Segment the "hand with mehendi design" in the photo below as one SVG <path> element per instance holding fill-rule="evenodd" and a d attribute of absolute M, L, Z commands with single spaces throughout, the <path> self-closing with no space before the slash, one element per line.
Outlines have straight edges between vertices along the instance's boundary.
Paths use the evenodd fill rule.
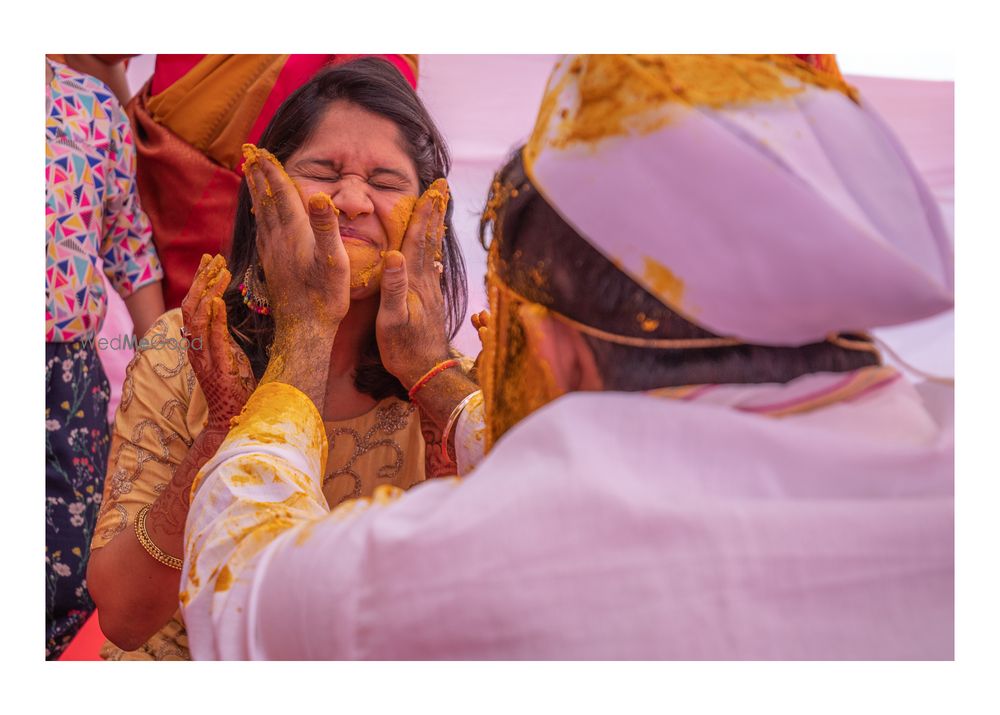
<path fill-rule="evenodd" d="M 191 288 L 182 303 L 182 312 L 186 336 L 189 341 L 186 353 L 205 396 L 208 406 L 208 423 L 204 431 L 227 433 L 231 419 L 238 414 L 257 386 L 249 361 L 228 331 L 226 308 L 221 296 L 229 285 L 231 275 L 222 256 L 218 255 L 212 258 L 206 254 L 202 259 Z"/>
<path fill-rule="evenodd" d="M 170 480 L 151 505 L 145 521 L 147 535 L 161 552 L 179 558 L 183 553 L 183 535 L 195 476 L 215 453 L 228 432 L 230 419 L 239 412 L 256 386 L 249 361 L 228 333 L 225 308 L 221 297 L 231 278 L 224 258 L 204 256 L 192 286 L 182 305 L 183 333 L 190 343 L 185 352 L 208 403 L 208 423 L 194 438 L 190 448 L 177 465 Z M 154 559 L 137 538 L 135 528 L 122 530 L 105 546 L 92 553 L 88 569 L 88 581 L 92 595 L 99 607 L 103 632 L 117 645 L 126 651 L 138 648 L 169 620 L 177 609 L 180 572 Z"/>
<path fill-rule="evenodd" d="M 425 479 L 431 479 L 441 477 L 449 477 L 457 474 L 457 464 L 447 454 L 442 452 L 441 444 L 443 429 L 425 410 L 419 409 L 418 413 L 420 420 L 421 432 L 425 442 Z"/>

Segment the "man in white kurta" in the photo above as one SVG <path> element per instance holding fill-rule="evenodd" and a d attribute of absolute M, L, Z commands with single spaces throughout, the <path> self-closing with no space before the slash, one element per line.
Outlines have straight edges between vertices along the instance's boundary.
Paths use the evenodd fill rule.
<path fill-rule="evenodd" d="M 194 658 L 313 659 L 949 659 L 953 657 L 953 428 L 951 387 L 930 383 L 913 384 L 893 369 L 877 364 L 845 372 L 812 372 L 783 383 L 686 385 L 643 392 L 579 391 L 566 393 L 523 417 L 482 456 L 483 422 L 474 402 L 458 419 L 455 441 L 464 477 L 423 483 L 404 495 L 388 487 L 329 512 L 321 491 L 327 443 L 315 401 L 292 385 L 264 380 L 220 450 L 201 472 L 187 522 L 182 604 Z M 810 186 L 810 201 L 829 198 L 829 215 L 804 210 L 795 220 L 814 220 L 805 241 L 794 224 L 786 236 L 770 214 L 760 229 L 777 247 L 749 272 L 734 263 L 732 277 L 690 280 L 683 294 L 663 270 L 630 273 L 637 283 L 679 312 L 683 296 L 698 295 L 699 322 L 727 344 L 803 345 L 835 331 L 915 320 L 949 305 L 950 257 L 926 246 L 942 239 L 933 220 L 920 225 L 921 186 L 903 161 L 870 152 L 837 171 L 819 172 L 816 148 L 792 158 L 802 132 L 793 121 L 785 138 L 770 123 L 767 149 L 746 172 Z M 660 189 L 649 173 L 608 170 L 616 156 L 587 148 L 573 156 L 545 142 L 548 119 L 575 115 L 574 82 L 599 65 L 585 61 L 557 69 L 548 95 L 570 105 L 564 114 L 545 105 L 524 163 L 547 198 L 565 195 L 564 218 L 617 265 L 695 265 L 711 239 L 746 255 L 765 244 L 752 233 L 765 199 L 774 213 L 799 211 L 778 189 L 745 205 L 732 196 L 717 210 L 745 217 L 738 233 L 705 234 L 703 241 L 671 240 L 659 219 L 645 227 L 630 207 L 651 205 Z M 708 115 L 677 105 L 668 124 L 652 122 L 650 134 L 598 146 L 627 149 L 652 172 L 682 170 L 630 143 L 650 141 L 673 157 L 672 137 Z M 680 191 L 699 196 L 688 213 L 679 203 L 670 225 L 683 240 L 702 224 L 719 181 L 703 160 Z M 849 205 L 843 176 L 871 177 L 867 161 L 902 190 L 865 195 L 864 205 Z M 819 83 L 800 95 L 856 121 L 855 98 Z M 892 153 L 882 126 L 863 118 L 852 129 Z M 609 177 L 633 202 L 602 203 L 599 182 Z M 569 321 L 574 330 L 629 345 L 643 342 Z M 629 233 L 601 229 L 601 221 L 631 221 Z M 680 350 L 682 342 L 667 338 L 647 342 Z M 733 134 L 743 141 L 754 130 L 748 123 Z M 791 158 L 779 168 L 773 157 L 784 150 Z M 724 298 L 735 289 L 743 296 L 738 305 Z M 790 317 L 779 321 L 768 300 Z M 852 246 L 839 259 L 837 240 Z M 845 296 L 842 275 L 856 283 Z M 818 272 L 812 247 L 824 254 Z M 865 225 L 854 213 L 879 217 Z M 790 105 L 782 97 L 776 118 Z"/>
<path fill-rule="evenodd" d="M 325 446 L 321 417 L 307 397 L 281 384 L 265 386 L 252 398 L 246 414 L 260 417 L 233 431 L 210 465 L 189 517 L 188 591 L 182 597 L 194 658 L 258 659 L 557 658 L 612 659 L 952 659 L 953 499 L 949 474 L 952 455 L 950 397 L 932 386 L 927 397 L 898 376 L 866 395 L 780 419 L 705 397 L 692 403 L 646 394 L 578 393 L 559 399 L 519 424 L 468 478 L 430 482 L 399 498 L 387 487 L 370 501 L 347 503 L 330 514 L 320 490 Z M 731 397 L 778 404 L 790 386 L 727 388 Z"/>

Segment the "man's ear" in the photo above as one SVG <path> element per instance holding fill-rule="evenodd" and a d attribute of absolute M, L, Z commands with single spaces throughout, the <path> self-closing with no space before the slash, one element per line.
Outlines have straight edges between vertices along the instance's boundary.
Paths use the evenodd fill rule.
<path fill-rule="evenodd" d="M 525 331 L 526 346 L 530 356 L 538 361 L 549 376 L 553 393 L 549 397 L 553 399 L 568 392 L 604 389 L 592 350 L 579 332 L 550 314 L 544 307 L 534 304 L 525 304 L 519 307 L 519 316 Z"/>

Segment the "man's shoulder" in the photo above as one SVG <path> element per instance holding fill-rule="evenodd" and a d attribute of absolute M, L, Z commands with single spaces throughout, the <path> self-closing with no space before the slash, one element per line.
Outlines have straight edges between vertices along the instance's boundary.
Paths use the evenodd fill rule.
<path fill-rule="evenodd" d="M 486 468 L 523 473 L 544 473 L 546 483 L 570 478 L 579 485 L 591 474 L 600 474 L 611 468 L 626 469 L 641 456 L 664 448 L 661 437 L 668 428 L 668 414 L 677 408 L 671 402 L 645 393 L 607 392 L 578 392 L 565 395 L 527 416 L 511 428 L 496 444 L 477 469 L 476 474 Z"/>
<path fill-rule="evenodd" d="M 819 499 L 871 496 L 875 494 L 898 494 L 903 483 L 908 491 L 939 494 L 951 492 L 950 444 L 946 427 L 918 439 L 908 434 L 896 435 L 848 429 L 839 421 L 781 419 L 718 405 L 663 398 L 644 393 L 596 392 L 567 394 L 525 418 L 500 439 L 470 477 L 502 476 L 508 486 L 520 481 L 533 492 L 568 487 L 581 496 L 591 492 L 599 498 L 626 490 L 636 490 L 668 501 L 682 497 L 755 498 L 785 494 L 812 495 Z M 865 413 L 870 421 L 881 419 L 882 412 Z"/>

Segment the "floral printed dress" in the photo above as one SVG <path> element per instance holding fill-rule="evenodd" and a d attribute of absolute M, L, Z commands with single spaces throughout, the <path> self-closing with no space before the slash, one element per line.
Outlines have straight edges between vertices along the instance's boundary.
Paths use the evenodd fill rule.
<path fill-rule="evenodd" d="M 100 505 L 110 437 L 107 416 L 110 388 L 96 351 L 80 342 L 46 344 L 46 577 L 46 659 L 58 657 L 95 608 L 86 587 L 86 570 L 90 542 Z"/>

